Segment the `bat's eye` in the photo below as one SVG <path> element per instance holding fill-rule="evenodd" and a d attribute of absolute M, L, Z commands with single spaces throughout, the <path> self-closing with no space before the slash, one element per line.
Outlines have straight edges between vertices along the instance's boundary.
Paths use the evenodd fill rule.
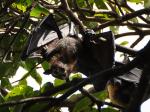
<path fill-rule="evenodd" d="M 54 74 L 63 73 L 65 72 L 65 69 L 58 66 L 52 66 L 51 69 Z"/>

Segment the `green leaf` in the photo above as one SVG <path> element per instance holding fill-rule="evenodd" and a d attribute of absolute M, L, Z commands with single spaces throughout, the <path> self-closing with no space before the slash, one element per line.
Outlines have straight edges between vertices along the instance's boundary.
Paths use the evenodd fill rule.
<path fill-rule="evenodd" d="M 20 82 L 19 80 L 19 85 L 27 85 L 27 81 L 25 80 L 21 80 Z"/>
<path fill-rule="evenodd" d="M 73 112 L 79 112 L 83 111 L 83 112 L 87 109 L 88 109 L 91 103 L 90 99 L 86 97 L 87 98 L 84 98 L 77 102 L 75 106 L 74 107 Z"/>
<path fill-rule="evenodd" d="M 49 12 L 46 8 L 41 6 L 42 5 L 37 4 L 39 5 L 35 5 L 37 6 L 30 12 L 30 16 L 40 18 L 49 14 Z"/>
<path fill-rule="evenodd" d="M 97 17 L 104 18 L 106 20 L 110 20 L 109 16 L 108 15 L 108 14 L 95 13 L 94 16 Z"/>
<path fill-rule="evenodd" d="M 104 101 L 107 97 L 108 99 L 108 93 L 105 89 L 104 91 L 101 91 L 93 94 L 94 96 L 98 98 L 102 101 Z"/>
<path fill-rule="evenodd" d="M 144 6 L 145 8 L 149 8 L 150 6 L 150 0 L 144 0 Z"/>
<path fill-rule="evenodd" d="M 110 30 L 115 34 L 118 34 L 119 26 L 110 26 Z"/>
<path fill-rule="evenodd" d="M 12 7 L 16 8 L 24 12 L 26 11 L 26 8 L 32 4 L 33 0 L 17 0 L 16 2 L 12 4 Z"/>
<path fill-rule="evenodd" d="M 128 0 L 129 2 L 138 3 L 143 3 L 141 2 L 145 0 L 143 0 Z"/>
<path fill-rule="evenodd" d="M 25 80 L 27 76 L 28 77 L 30 74 L 32 78 L 35 79 L 36 83 L 37 82 L 40 86 L 42 82 L 42 78 L 40 74 L 34 69 L 33 69 L 36 65 L 36 60 L 30 59 L 25 60 L 27 61 L 21 61 L 21 64 L 20 65 L 25 69 L 28 71 L 23 77 Z"/>
<path fill-rule="evenodd" d="M 99 9 L 107 9 L 107 6 L 105 4 L 106 0 L 94 0 L 96 5 Z"/>
<path fill-rule="evenodd" d="M 54 87 L 59 86 L 63 84 L 67 82 L 65 80 L 57 79 L 57 77 L 54 81 L 54 86 L 56 86 Z"/>
<path fill-rule="evenodd" d="M 46 61 L 45 61 L 41 64 L 44 70 L 48 70 L 50 68 L 50 64 Z"/>
<path fill-rule="evenodd" d="M 134 18 L 129 20 L 130 21 L 133 23 L 138 23 L 138 19 L 137 18 Z"/>
<path fill-rule="evenodd" d="M 70 82 L 71 81 L 76 78 L 82 78 L 82 75 L 79 73 L 72 73 L 69 77 Z"/>
<path fill-rule="evenodd" d="M 36 83 L 37 82 L 40 86 L 42 82 L 42 78 L 40 74 L 35 70 L 33 70 L 30 74 L 33 79 L 35 79 Z"/>
<path fill-rule="evenodd" d="M 76 1 L 79 7 L 86 7 L 86 5 L 85 0 L 78 0 Z"/>
<path fill-rule="evenodd" d="M 57 77 L 54 81 L 54 85 L 53 83 L 54 87 L 60 86 L 65 83 L 67 82 L 65 80 L 57 79 Z M 66 92 L 67 90 L 68 89 L 63 89 L 65 90 L 62 90 L 55 94 L 54 96 L 57 96 L 58 94 L 62 94 Z"/>
<path fill-rule="evenodd" d="M 128 44 L 130 42 L 126 41 L 124 41 L 119 44 L 123 46 L 124 46 Z"/>
<path fill-rule="evenodd" d="M 21 61 L 20 64 L 22 67 L 28 71 L 31 71 L 29 70 L 33 69 L 34 66 L 36 66 L 36 61 L 32 59 L 28 59 L 25 61 Z"/>
<path fill-rule="evenodd" d="M 31 86 L 21 85 L 19 85 L 15 87 L 11 90 L 11 92 L 6 95 L 5 100 L 9 100 L 19 96 L 19 97 L 23 97 L 22 98 L 30 96 L 33 92 L 33 88 L 29 87 Z"/>

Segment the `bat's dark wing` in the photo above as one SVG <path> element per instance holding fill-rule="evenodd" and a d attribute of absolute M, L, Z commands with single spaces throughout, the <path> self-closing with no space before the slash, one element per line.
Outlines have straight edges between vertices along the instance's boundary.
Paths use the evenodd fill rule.
<path fill-rule="evenodd" d="M 73 27 L 73 23 L 67 24 L 69 23 L 65 23 L 61 25 L 58 27 L 56 22 L 54 18 L 53 19 L 53 15 L 49 14 L 51 15 L 49 15 L 42 20 L 34 30 L 30 36 L 26 47 L 24 51 L 23 50 L 22 59 L 28 58 L 27 57 L 30 55 L 35 56 L 33 57 L 39 56 L 38 52 L 34 52 L 37 51 L 41 48 L 42 48 L 46 45 L 51 43 L 53 41 L 57 39 L 63 38 L 64 37 L 70 34 L 73 35 L 75 35 L 74 27 L 72 30 L 71 27 Z"/>
<path fill-rule="evenodd" d="M 115 63 L 114 56 L 115 48 L 115 44 L 114 40 L 115 38 L 112 32 L 113 31 L 109 31 L 107 32 L 101 33 L 101 36 L 96 40 L 100 40 L 96 42 L 98 43 L 97 48 L 98 49 L 96 55 L 95 55 L 97 60 L 98 60 L 101 65 L 102 69 L 104 69 L 111 68 L 114 64 Z"/>

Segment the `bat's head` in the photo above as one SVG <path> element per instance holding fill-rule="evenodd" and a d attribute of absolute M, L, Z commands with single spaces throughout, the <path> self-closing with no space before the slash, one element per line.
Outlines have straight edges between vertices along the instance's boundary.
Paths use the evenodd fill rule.
<path fill-rule="evenodd" d="M 44 73 L 51 74 L 56 77 L 62 79 L 66 78 L 70 75 L 69 74 L 76 71 L 76 66 L 79 54 L 79 52 L 81 49 L 81 41 L 78 39 L 71 37 L 65 37 L 61 39 L 57 41 L 57 42 L 53 51 L 51 51 L 51 48 L 49 48 L 46 54 L 47 54 L 47 58 L 48 56 L 49 58 L 48 62 L 49 61 L 51 65 L 51 68 L 46 72 Z M 52 55 L 48 55 L 50 54 L 52 53 Z"/>

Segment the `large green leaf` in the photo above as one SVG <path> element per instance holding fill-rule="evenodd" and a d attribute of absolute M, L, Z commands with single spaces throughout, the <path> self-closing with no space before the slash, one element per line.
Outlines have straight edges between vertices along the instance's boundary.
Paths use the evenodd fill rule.
<path fill-rule="evenodd" d="M 11 90 L 11 92 L 6 95 L 5 100 L 17 99 L 16 98 L 16 97 L 20 98 L 25 98 L 31 96 L 33 93 L 33 88 L 29 86 L 23 85 L 19 85 L 15 87 Z M 20 97 L 18 97 L 18 96 L 19 96 Z"/>
<path fill-rule="evenodd" d="M 45 8 L 40 5 L 38 5 L 31 11 L 30 16 L 35 17 L 41 18 L 42 17 L 49 14 L 49 11 Z"/>

